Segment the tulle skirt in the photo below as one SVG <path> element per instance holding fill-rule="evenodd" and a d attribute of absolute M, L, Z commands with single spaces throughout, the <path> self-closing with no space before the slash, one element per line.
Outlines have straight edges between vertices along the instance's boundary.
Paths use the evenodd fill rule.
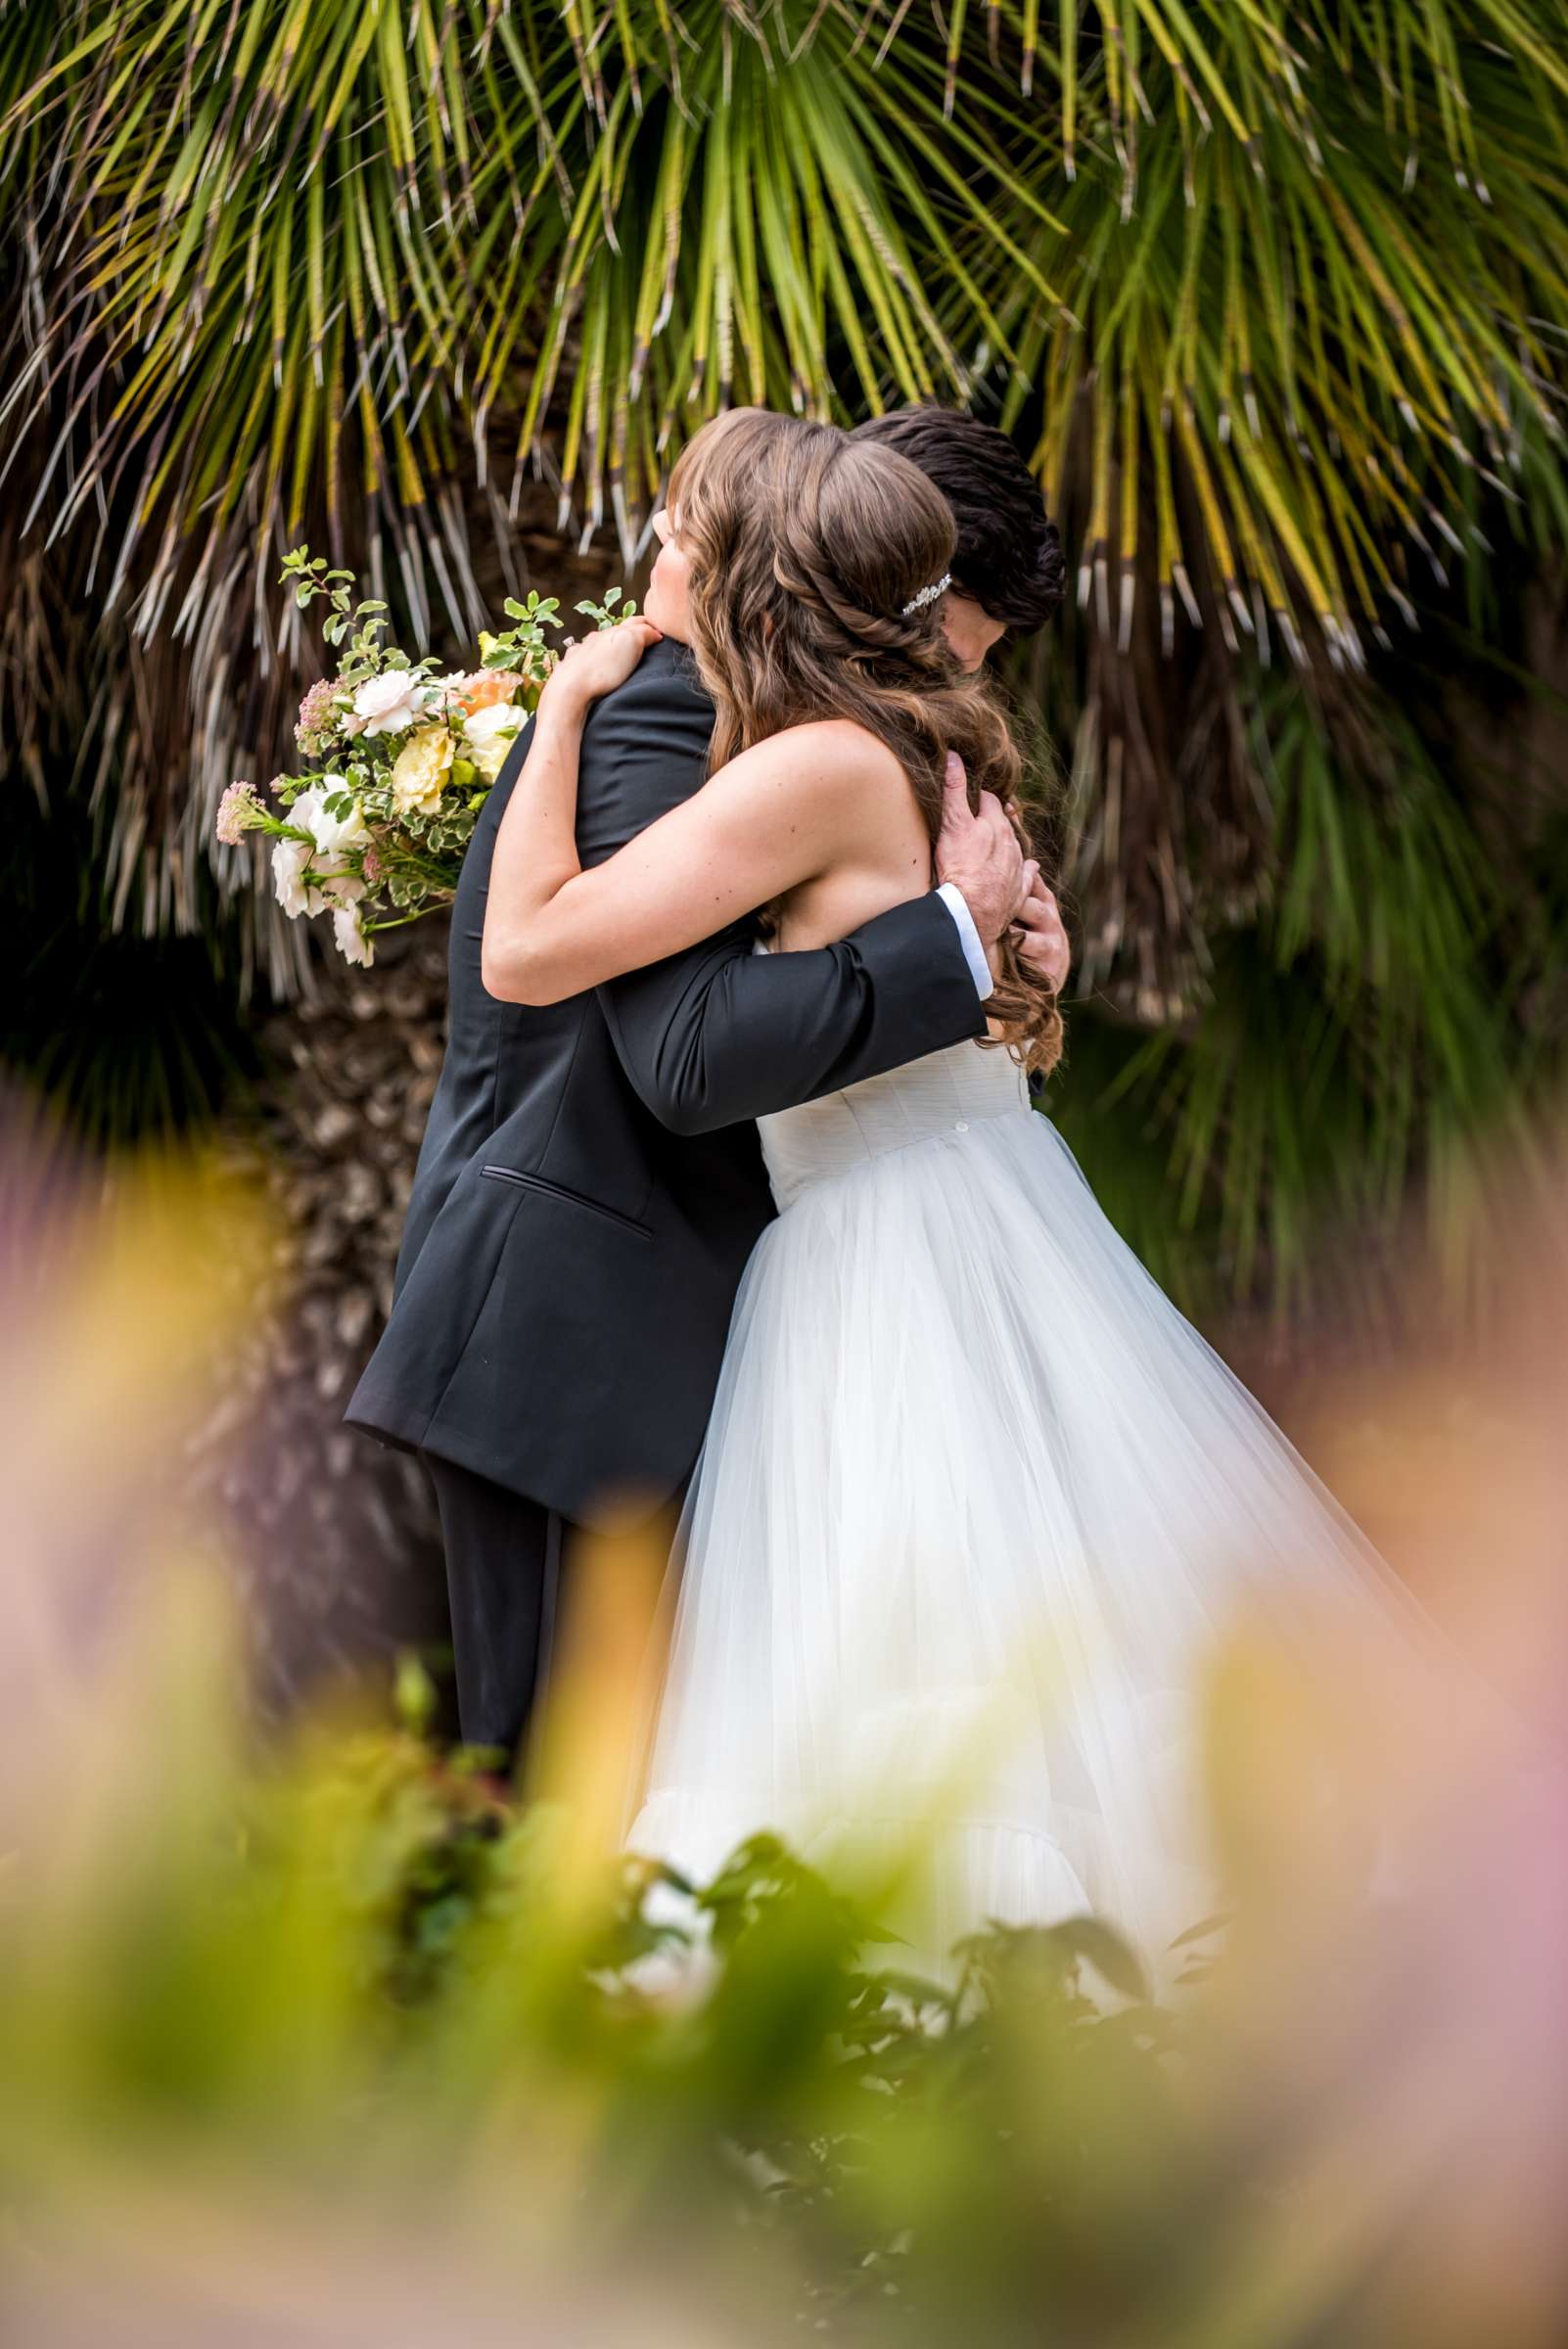
<path fill-rule="evenodd" d="M 748 1834 L 771 1827 L 814 1859 L 869 1857 L 932 1828 L 938 1859 L 927 1917 L 936 1949 L 991 1919 L 1027 1924 L 1096 1910 L 1153 1954 L 1202 1916 L 1214 1898 L 1196 1776 L 1196 1722 L 1208 1659 L 1241 1617 L 1260 1610 L 1274 1625 L 1332 1606 L 1392 1620 L 1403 1594 L 1292 1448 L 1118 1238 L 1048 1121 L 1025 1109 L 887 1153 L 807 1186 L 761 1238 L 743 1281 L 706 1447 L 688 1506 L 678 1602 L 646 1798 L 628 1841 L 701 1878 Z"/>

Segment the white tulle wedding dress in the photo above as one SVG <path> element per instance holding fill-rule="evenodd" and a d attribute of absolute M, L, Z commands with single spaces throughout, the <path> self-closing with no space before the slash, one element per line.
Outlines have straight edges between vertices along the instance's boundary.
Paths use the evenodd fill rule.
<path fill-rule="evenodd" d="M 1247 1599 L 1277 1612 L 1328 1592 L 1388 1605 L 1386 1573 L 1269 1420 L 1118 1238 L 1007 1052 L 967 1043 L 761 1123 L 778 1215 L 748 1266 L 687 1519 L 678 1607 L 645 1802 L 628 1841 L 703 1877 L 747 1834 L 770 1826 L 818 1859 L 938 1819 L 942 1857 L 932 1927 L 939 1948 L 989 1918 L 1047 1922 L 1092 1907 L 1154 1951 L 1202 1914 L 1208 1897 L 1191 1782 L 1193 1710 L 1205 1656 Z"/>

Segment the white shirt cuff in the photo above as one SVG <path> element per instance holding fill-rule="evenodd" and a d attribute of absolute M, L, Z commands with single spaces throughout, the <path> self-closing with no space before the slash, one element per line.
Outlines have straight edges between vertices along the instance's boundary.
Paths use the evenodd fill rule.
<path fill-rule="evenodd" d="M 984 1002 L 994 991 L 994 982 L 982 942 L 964 897 L 955 884 L 944 884 L 935 892 L 947 908 L 957 927 L 964 954 L 979 996 Z"/>

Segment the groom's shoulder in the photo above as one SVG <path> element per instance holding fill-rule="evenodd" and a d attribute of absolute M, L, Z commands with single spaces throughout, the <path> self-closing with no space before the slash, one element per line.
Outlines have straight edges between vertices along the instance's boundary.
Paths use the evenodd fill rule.
<path fill-rule="evenodd" d="M 584 754 L 608 750 L 616 754 L 649 743 L 651 736 L 665 750 L 687 745 L 705 751 L 715 719 L 713 704 L 702 688 L 689 648 L 665 637 L 649 648 L 628 679 L 590 710 L 584 731 Z"/>
<path fill-rule="evenodd" d="M 635 833 L 692 796 L 705 780 L 715 719 L 714 706 L 702 690 L 685 648 L 666 638 L 650 648 L 627 682 L 593 705 L 585 721 L 579 775 L 576 838 L 584 864 L 599 863 Z"/>

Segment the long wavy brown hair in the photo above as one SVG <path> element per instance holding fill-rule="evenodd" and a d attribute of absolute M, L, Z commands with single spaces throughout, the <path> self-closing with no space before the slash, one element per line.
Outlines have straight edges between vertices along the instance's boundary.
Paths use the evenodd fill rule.
<path fill-rule="evenodd" d="M 947 755 L 963 760 L 973 805 L 986 789 L 1002 799 L 1028 847 L 1016 805 L 1022 758 L 992 686 L 960 670 L 945 642 L 939 597 L 906 614 L 903 607 L 945 573 L 954 547 L 954 521 L 946 502 L 923 473 L 889 448 L 853 438 L 838 428 L 757 409 L 738 409 L 712 421 L 694 437 L 675 465 L 666 502 L 688 566 L 693 651 L 717 714 L 710 763 L 715 769 L 753 744 L 789 728 L 832 716 L 853 719 L 888 745 L 907 775 L 934 845 L 940 828 Z M 1029 1071 L 1048 1071 L 1061 1055 L 1062 1024 L 1054 993 L 1021 964 L 1011 939 L 1003 940 L 1001 977 L 987 1008 L 1004 1042 Z"/>

